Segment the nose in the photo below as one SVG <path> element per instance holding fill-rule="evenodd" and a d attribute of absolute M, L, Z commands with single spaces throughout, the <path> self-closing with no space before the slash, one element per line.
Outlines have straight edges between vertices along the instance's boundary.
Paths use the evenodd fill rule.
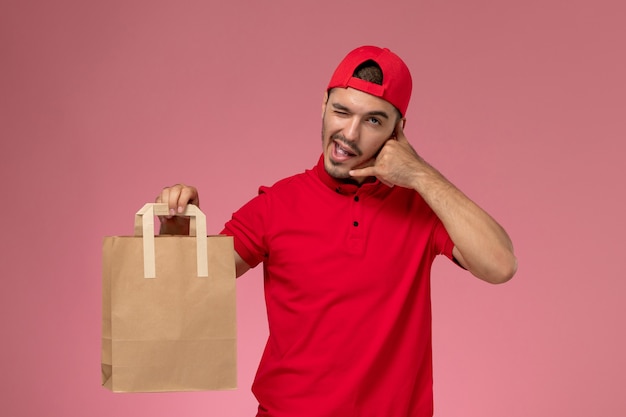
<path fill-rule="evenodd" d="M 349 140 L 354 141 L 358 140 L 360 133 L 360 122 L 358 117 L 354 116 L 346 120 L 346 124 L 343 130 L 343 134 L 345 138 Z"/>

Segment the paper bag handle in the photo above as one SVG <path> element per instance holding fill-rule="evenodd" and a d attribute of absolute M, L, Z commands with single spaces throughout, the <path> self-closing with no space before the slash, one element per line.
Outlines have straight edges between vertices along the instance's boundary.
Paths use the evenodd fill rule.
<path fill-rule="evenodd" d="M 154 221 L 154 216 L 170 216 L 168 205 L 164 203 L 147 203 L 136 213 L 135 220 L 135 236 L 143 236 L 144 274 L 144 278 L 155 278 L 155 274 Z M 206 215 L 196 206 L 190 204 L 186 206 L 186 210 L 178 215 L 191 217 L 192 222 L 195 220 L 197 257 L 197 273 L 198 277 L 208 277 L 207 240 Z"/>

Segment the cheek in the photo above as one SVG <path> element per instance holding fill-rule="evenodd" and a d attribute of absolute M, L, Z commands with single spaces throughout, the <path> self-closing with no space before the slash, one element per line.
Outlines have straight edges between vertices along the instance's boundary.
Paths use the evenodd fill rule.
<path fill-rule="evenodd" d="M 361 149 L 364 155 L 372 156 L 378 153 L 383 146 L 386 142 L 388 138 L 384 137 L 377 137 L 375 138 L 368 138 L 361 141 Z"/>
<path fill-rule="evenodd" d="M 326 116 L 322 121 L 324 130 L 328 133 L 328 132 L 332 133 L 333 131 L 337 130 L 337 125 L 336 121 L 334 121 L 332 117 L 331 117 Z"/>
<path fill-rule="evenodd" d="M 322 141 L 329 141 L 331 136 L 332 136 L 341 130 L 341 126 L 340 126 L 335 122 L 333 122 L 331 118 L 327 117 L 322 120 Z"/>

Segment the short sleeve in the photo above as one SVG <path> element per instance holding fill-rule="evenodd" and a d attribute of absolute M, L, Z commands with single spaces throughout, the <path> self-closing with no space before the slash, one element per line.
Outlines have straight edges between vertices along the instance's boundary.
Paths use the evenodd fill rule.
<path fill-rule="evenodd" d="M 450 260 L 454 260 L 452 251 L 453 253 L 454 244 L 443 224 L 440 220 L 437 220 L 434 228 L 433 235 L 433 241 L 436 253 L 438 254 L 442 254 L 449 258 Z"/>
<path fill-rule="evenodd" d="M 233 214 L 231 219 L 226 223 L 224 228 L 221 233 L 234 237 L 234 249 L 250 267 L 255 267 L 266 258 L 268 251 L 265 238 L 269 212 L 267 199 L 268 197 L 265 193 L 265 187 L 259 188 L 259 195 L 252 199 Z"/>

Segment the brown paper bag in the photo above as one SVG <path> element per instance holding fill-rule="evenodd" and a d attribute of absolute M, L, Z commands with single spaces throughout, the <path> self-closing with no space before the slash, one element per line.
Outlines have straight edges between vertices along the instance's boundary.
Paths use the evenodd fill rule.
<path fill-rule="evenodd" d="M 183 215 L 191 216 L 192 228 L 197 230 L 196 236 L 154 236 L 154 215 L 167 215 L 167 207 L 163 204 L 148 204 L 137 213 L 135 221 L 135 236 L 121 236 L 105 237 L 103 244 L 102 386 L 116 392 L 152 392 L 236 389 L 236 338 L 235 271 L 232 237 L 206 235 L 206 217 L 196 206 L 189 206 Z"/>

